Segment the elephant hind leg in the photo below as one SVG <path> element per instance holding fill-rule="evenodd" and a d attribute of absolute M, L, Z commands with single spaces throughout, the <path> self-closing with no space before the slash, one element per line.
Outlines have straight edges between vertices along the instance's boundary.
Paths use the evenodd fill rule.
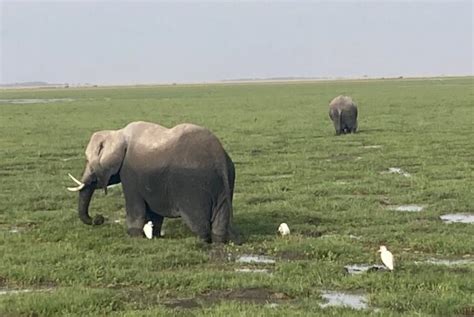
<path fill-rule="evenodd" d="M 228 239 L 237 245 L 241 245 L 243 242 L 242 237 L 238 230 L 232 225 L 230 225 L 229 228 L 229 233 Z"/>
<path fill-rule="evenodd" d="M 353 126 L 351 130 L 351 133 L 356 133 L 357 131 L 358 126 L 357 121 L 356 121 Z"/>
<path fill-rule="evenodd" d="M 190 230 L 206 243 L 210 243 L 212 242 L 211 237 L 211 229 L 210 222 L 208 219 L 204 219 L 192 216 L 192 214 L 187 212 L 181 212 L 181 217 Z"/>
<path fill-rule="evenodd" d="M 146 218 L 145 222 L 152 221 L 153 225 L 153 236 L 156 237 L 161 237 L 161 230 L 164 219 L 164 217 L 156 213 L 152 210 L 151 209 L 147 203 L 146 206 Z"/>
<path fill-rule="evenodd" d="M 237 231 L 233 229 L 231 223 L 232 213 L 232 209 L 230 199 L 226 198 L 214 209 L 211 227 L 212 225 L 212 241 L 218 243 L 225 243 L 231 240 L 237 244 L 241 244 L 240 236 Z"/>

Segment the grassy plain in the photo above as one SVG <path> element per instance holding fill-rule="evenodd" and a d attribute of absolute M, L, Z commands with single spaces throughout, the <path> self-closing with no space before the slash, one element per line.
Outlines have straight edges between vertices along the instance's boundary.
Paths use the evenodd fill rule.
<path fill-rule="evenodd" d="M 33 291 L 0 296 L 0 316 L 281 316 L 361 316 L 369 314 L 384 316 L 474 315 L 474 265 L 445 266 L 419 262 L 433 258 L 474 260 L 474 230 L 472 224 L 444 224 L 438 217 L 444 213 L 474 213 L 474 129 L 474 80 L 466 78 L 380 80 L 294 83 L 92 88 L 0 90 L 0 117 L 0 288 Z M 247 240 L 242 246 L 205 245 L 199 242 L 179 220 L 165 220 L 163 239 L 145 240 L 128 238 L 124 226 L 124 201 L 120 187 L 110 190 L 108 196 L 97 191 L 89 211 L 107 216 L 107 223 L 97 227 L 83 226 L 76 214 L 77 196 L 64 190 L 71 185 L 67 172 L 80 176 L 83 167 L 85 147 L 93 130 L 120 128 L 133 120 L 146 120 L 170 126 L 183 122 L 191 122 L 208 127 L 219 137 L 235 163 L 237 175 L 234 208 L 235 223 Z M 336 137 L 326 111 L 329 101 L 340 94 L 351 95 L 359 105 L 359 134 Z M 369 308 L 364 310 L 336 307 L 320 308 L 321 294 L 325 289 L 368 295 Z M 386 244 L 396 257 L 396 272 L 370 272 L 348 276 L 343 265 L 360 263 L 381 264 L 376 250 L 382 244 Z M 244 264 L 234 261 L 241 254 L 264 254 L 275 258 L 276 264 Z M 68 100 L 31 104 L 9 104 L 5 99 L 72 98 Z M 416 204 L 426 207 L 419 213 L 389 211 L 387 205 Z M 293 234 L 286 238 L 276 236 L 276 230 L 280 222 L 288 222 Z M 267 268 L 270 273 L 236 273 L 239 268 Z M 383 174 L 389 167 L 399 167 L 412 175 Z"/>

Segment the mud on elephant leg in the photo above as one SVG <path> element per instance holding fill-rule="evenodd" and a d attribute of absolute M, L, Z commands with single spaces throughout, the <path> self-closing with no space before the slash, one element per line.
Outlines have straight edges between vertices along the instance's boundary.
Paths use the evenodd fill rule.
<path fill-rule="evenodd" d="M 147 221 L 152 221 L 153 225 L 153 237 L 161 237 L 161 230 L 164 219 L 164 217 L 154 212 L 150 209 L 148 205 L 146 207 L 146 216 L 145 223 L 149 222 Z"/>

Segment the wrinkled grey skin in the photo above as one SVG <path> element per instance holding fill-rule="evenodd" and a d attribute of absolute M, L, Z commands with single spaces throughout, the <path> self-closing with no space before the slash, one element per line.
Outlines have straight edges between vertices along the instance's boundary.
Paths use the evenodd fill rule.
<path fill-rule="evenodd" d="M 154 223 L 153 232 L 155 236 L 159 236 L 164 217 L 181 217 L 191 231 L 207 242 L 226 242 L 230 239 L 239 244 L 239 238 L 232 228 L 232 204 L 235 175 L 234 165 L 218 139 L 207 129 L 191 124 L 181 124 L 169 129 L 156 124 L 144 122 L 132 122 L 122 129 L 113 131 L 101 131 L 93 134 L 85 152 L 87 161 L 81 181 L 86 185 L 79 193 L 79 201 L 78 210 L 80 219 L 86 224 L 102 224 L 105 220 L 99 215 L 93 219 L 89 216 L 88 207 L 95 189 L 104 188 L 121 182 L 125 199 L 127 232 L 131 236 L 143 236 L 143 225 L 150 220 Z"/>
<path fill-rule="evenodd" d="M 357 123 L 358 110 L 356 105 L 350 97 L 340 95 L 332 100 L 329 106 L 329 116 L 333 123 L 337 135 L 349 133 L 356 133 L 358 124 Z"/>

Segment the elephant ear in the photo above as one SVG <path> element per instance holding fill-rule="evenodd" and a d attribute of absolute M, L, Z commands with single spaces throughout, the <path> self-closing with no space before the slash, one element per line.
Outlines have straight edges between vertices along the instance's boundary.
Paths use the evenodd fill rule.
<path fill-rule="evenodd" d="M 98 185 L 97 187 L 106 189 L 111 176 L 119 172 L 121 166 L 126 152 L 126 141 L 121 131 L 101 131 L 93 134 L 87 148 L 86 153 L 92 173 L 96 176 Z"/>

